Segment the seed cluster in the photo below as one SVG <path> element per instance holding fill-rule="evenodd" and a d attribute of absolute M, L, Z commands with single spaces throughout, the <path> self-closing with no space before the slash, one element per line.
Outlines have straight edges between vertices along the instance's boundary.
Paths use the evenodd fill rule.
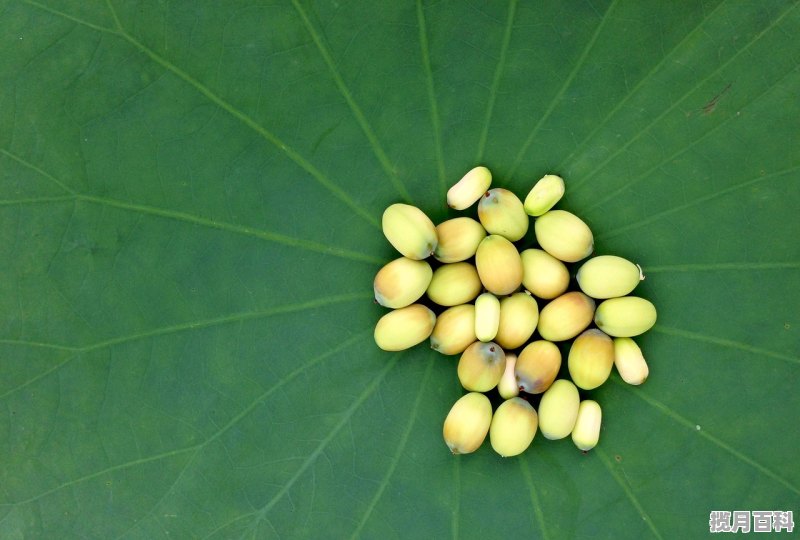
<path fill-rule="evenodd" d="M 379 319 L 373 335 L 379 348 L 389 351 L 405 350 L 430 338 L 430 346 L 444 355 L 461 354 L 456 373 L 466 393 L 453 405 L 444 422 L 443 437 L 454 455 L 475 452 L 489 434 L 492 447 L 501 456 L 519 455 L 529 447 L 538 429 L 547 440 L 570 436 L 579 450 L 588 451 L 599 441 L 602 412 L 598 402 L 580 398 L 579 389 L 592 390 L 606 382 L 614 365 L 625 382 L 636 385 L 644 383 L 650 371 L 640 349 L 631 338 L 651 329 L 656 320 L 656 309 L 648 300 L 629 295 L 644 277 L 639 266 L 621 257 L 606 254 L 590 258 L 577 269 L 576 280 L 579 290 L 570 290 L 570 264 L 585 260 L 594 250 L 593 234 L 587 224 L 570 212 L 554 208 L 566 191 L 562 177 L 548 174 L 535 183 L 524 202 L 503 187 L 490 189 L 492 177 L 489 169 L 480 166 L 471 170 L 446 193 L 448 206 L 463 211 L 477 202 L 478 221 L 465 215 L 435 225 L 419 208 L 401 203 L 390 205 L 382 215 L 383 234 L 402 256 L 381 268 L 374 279 L 375 301 L 393 310 Z M 527 234 L 532 219 L 538 247 L 519 251 L 515 244 Z M 569 377 L 556 380 L 563 361 L 557 342 L 571 341 L 567 361 Z M 503 401 L 494 412 L 486 393 L 496 389 Z M 444 309 L 437 315 L 420 301 L 423 295 Z M 537 412 L 523 394 L 542 394 Z M 442 264 L 434 270 L 426 259 L 431 256 Z"/>

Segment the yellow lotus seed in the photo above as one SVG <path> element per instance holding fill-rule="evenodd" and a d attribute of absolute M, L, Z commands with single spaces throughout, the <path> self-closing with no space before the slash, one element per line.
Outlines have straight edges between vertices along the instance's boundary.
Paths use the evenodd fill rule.
<path fill-rule="evenodd" d="M 475 331 L 477 339 L 483 342 L 488 342 L 494 340 L 497 334 L 499 325 L 501 309 L 500 301 L 492 294 L 487 292 L 479 295 L 475 302 Z"/>
<path fill-rule="evenodd" d="M 382 349 L 388 351 L 397 351 L 407 349 L 425 340 L 430 336 L 436 321 L 436 316 L 431 310 L 421 304 L 414 304 L 409 306 L 392 311 L 384 315 L 378 322 L 374 331 L 374 338 L 377 345 Z"/>
<path fill-rule="evenodd" d="M 470 304 L 464 304 L 444 310 L 438 317 L 430 337 L 431 348 L 443 354 L 448 355 L 460 354 L 471 344 L 477 340 L 475 333 L 475 306 Z"/>
<path fill-rule="evenodd" d="M 591 400 L 583 400 L 579 405 L 577 417 L 572 433 L 571 437 L 575 445 L 584 452 L 590 450 L 596 446 L 599 440 L 602 417 L 602 412 L 598 402 Z"/>
<path fill-rule="evenodd" d="M 619 298 L 614 298 L 603 301 L 598 307 L 594 316 L 595 324 L 606 333 L 615 337 L 631 337 L 639 335 L 650 329 L 655 324 L 657 317 L 656 309 L 652 303 L 647 300 L 637 297 L 627 296 Z"/>
<path fill-rule="evenodd" d="M 470 217 L 458 217 L 440 223 L 436 228 L 438 243 L 433 256 L 442 263 L 451 263 L 464 261 L 474 256 L 480 243 L 486 236 L 486 232 L 480 223 Z"/>
<path fill-rule="evenodd" d="M 392 261 L 380 269 L 374 280 L 374 292 L 376 301 L 381 305 L 395 309 L 405 307 L 417 301 L 424 293 L 430 283 L 433 273 L 429 264 L 425 261 L 414 260 L 404 257 Z"/>
<path fill-rule="evenodd" d="M 427 295 L 434 302 L 442 306 L 456 306 L 473 300 L 482 290 L 482 285 L 476 269 L 472 264 L 465 262 L 454 263 L 442 265 L 433 272 L 431 281 L 427 289 Z"/>
<path fill-rule="evenodd" d="M 447 197 L 447 202 L 450 207 L 457 210 L 464 210 L 473 204 L 489 189 L 492 177 L 490 172 L 486 167 L 478 166 L 468 172 L 454 185 L 448 190 Z"/>
<path fill-rule="evenodd" d="M 516 379 L 515 372 L 515 368 L 517 360 L 517 356 L 511 353 L 506 353 L 506 366 L 500 381 L 497 386 L 498 392 L 502 398 L 507 399 L 518 396 L 519 394 L 519 386 Z"/>
<path fill-rule="evenodd" d="M 538 303 L 528 292 L 519 292 L 504 298 L 500 302 L 500 314 L 498 330 L 494 340 L 506 349 L 515 349 L 521 347 L 531 336 L 536 329 L 539 318 Z"/>
<path fill-rule="evenodd" d="M 515 246 L 505 237 L 497 235 L 489 235 L 480 242 L 475 257 L 477 270 L 481 281 L 487 290 L 496 295 L 506 295 L 515 291 L 521 285 L 523 272 L 521 258 Z"/>
<path fill-rule="evenodd" d="M 444 422 L 443 431 L 443 437 L 448 447 L 453 454 L 465 454 L 475 452 L 484 441 L 491 425 L 492 409 L 489 399 L 482 393 L 472 392 L 463 396 L 453 405 Z"/>
<path fill-rule="evenodd" d="M 649 374 L 649 368 L 638 345 L 631 338 L 625 337 L 614 338 L 614 363 L 622 379 L 627 383 L 633 385 L 639 385 L 646 381 Z"/>
<path fill-rule="evenodd" d="M 523 267 L 523 274 L 522 283 L 525 288 L 537 297 L 544 299 L 553 299 L 563 294 L 567 290 L 570 279 L 569 271 L 563 262 L 557 259 L 543 250 L 531 248 L 523 251 L 520 255 Z"/>
<path fill-rule="evenodd" d="M 496 387 L 500 380 L 505 369 L 505 354 L 500 346 L 492 342 L 485 343 L 481 342 L 475 342 L 466 349 L 462 354 L 458 364 L 457 372 L 459 380 L 466 390 L 473 391 L 486 392 Z"/>
<path fill-rule="evenodd" d="M 420 260 L 425 259 L 433 253 L 438 243 L 435 227 L 429 218 L 418 208 L 405 204 L 397 203 L 388 207 L 384 212 L 382 219 L 382 227 L 384 234 L 391 244 L 403 255 L 411 259 Z"/>
<path fill-rule="evenodd" d="M 486 192 L 480 200 L 478 207 L 479 220 L 488 233 L 500 235 L 513 242 L 522 238 L 526 233 L 529 227 L 529 218 L 524 209 L 522 203 L 516 195 L 510 191 L 500 188 L 496 188 Z"/>
<path fill-rule="evenodd" d="M 538 325 L 538 329 L 541 336 L 548 341 L 563 341 L 573 338 L 590 325 L 594 314 L 595 302 L 589 297 L 579 291 L 573 291 L 564 294 L 553 300 L 543 308 L 540 314 Z"/>
<path fill-rule="evenodd" d="M 568 368 L 571 377 L 576 386 L 585 390 L 591 390 L 600 386 L 609 378 L 614 361 L 614 346 L 611 338 L 600 330 L 590 329 L 585 331 L 576 338 L 571 346 L 568 357 Z"/>
<path fill-rule="evenodd" d="M 564 181 L 560 176 L 548 174 L 543 177 L 536 183 L 527 196 L 524 203 L 524 208 L 527 214 L 531 216 L 541 216 L 552 208 L 562 197 L 565 191 Z"/>
<path fill-rule="evenodd" d="M 571 381 L 564 379 L 559 379 L 552 384 L 542 397 L 539 407 L 539 429 L 547 439 L 555 440 L 567 437 L 572 431 L 576 423 L 580 401 L 578 390 Z"/>
<path fill-rule="evenodd" d="M 534 226 L 537 241 L 544 250 L 558 259 L 567 262 L 576 262 L 587 257 L 592 253 L 594 245 L 592 232 L 586 224 L 580 218 L 569 212 L 561 210 L 551 210 L 536 219 Z"/>
<path fill-rule="evenodd" d="M 489 429 L 490 442 L 494 450 L 503 457 L 509 457 L 519 455 L 529 447 L 535 436 L 538 425 L 538 416 L 532 405 L 520 397 L 514 397 L 502 403 L 495 412 Z"/>
<path fill-rule="evenodd" d="M 624 296 L 633 291 L 643 277 L 639 267 L 633 263 L 621 257 L 606 255 L 591 258 L 585 262 L 577 272 L 576 279 L 582 291 L 592 298 L 601 299 L 606 299 Z"/>
<path fill-rule="evenodd" d="M 543 340 L 537 340 L 527 345 L 520 353 L 515 365 L 515 376 L 519 389 L 530 394 L 539 394 L 544 392 L 552 385 L 558 374 L 561 364 L 561 353 L 557 346 L 551 342 Z"/>

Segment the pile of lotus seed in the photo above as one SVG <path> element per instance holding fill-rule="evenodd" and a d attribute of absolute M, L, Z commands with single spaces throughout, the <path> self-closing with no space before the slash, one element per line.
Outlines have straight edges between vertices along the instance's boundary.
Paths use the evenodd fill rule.
<path fill-rule="evenodd" d="M 478 221 L 464 215 L 435 225 L 418 207 L 399 203 L 387 207 L 381 225 L 387 239 L 402 256 L 380 268 L 373 282 L 376 302 L 393 310 L 379 319 L 373 335 L 378 347 L 389 352 L 407 349 L 429 338 L 431 347 L 444 355 L 461 354 L 456 374 L 467 393 L 455 402 L 444 421 L 443 436 L 453 454 L 476 452 L 488 434 L 494 451 L 505 457 L 521 454 L 530 446 L 538 429 L 549 440 L 571 437 L 578 449 L 589 451 L 599 440 L 602 413 L 598 402 L 580 398 L 579 389 L 590 391 L 606 382 L 614 365 L 624 381 L 635 386 L 644 382 L 650 371 L 639 347 L 631 338 L 649 330 L 656 322 L 656 309 L 649 300 L 629 295 L 644 277 L 639 266 L 623 258 L 610 255 L 593 256 L 580 266 L 575 277 L 580 290 L 569 290 L 571 279 L 567 264 L 585 260 L 594 250 L 593 234 L 584 221 L 568 211 L 553 208 L 566 191 L 563 178 L 549 173 L 535 183 L 523 203 L 512 191 L 490 187 L 493 175 L 481 165 L 471 170 L 447 192 L 447 205 L 456 210 L 465 210 L 477 202 Z M 520 250 L 514 245 L 527 234 L 531 216 L 539 248 Z M 557 343 L 573 339 L 567 357 L 569 377 L 556 380 L 563 360 Z M 503 401 L 494 411 L 486 393 L 496 388 Z M 519 393 L 542 394 L 538 410 Z M 419 301 L 423 295 L 443 309 L 438 315 Z M 431 256 L 441 264 L 434 269 L 425 259 Z"/>

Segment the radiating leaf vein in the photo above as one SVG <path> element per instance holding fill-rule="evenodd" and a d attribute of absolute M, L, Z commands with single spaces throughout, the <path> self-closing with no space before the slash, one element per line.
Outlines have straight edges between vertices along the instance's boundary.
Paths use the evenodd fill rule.
<path fill-rule="evenodd" d="M 76 199 L 92 203 L 121 209 L 185 222 L 261 239 L 280 244 L 304 250 L 321 253 L 351 260 L 380 265 L 386 263 L 383 259 L 362 253 L 317 242 L 289 236 L 258 228 L 229 223 L 196 216 L 188 213 L 118 200 L 114 199 L 81 194 L 76 196 Z"/>
<path fill-rule="evenodd" d="M 709 433 L 706 429 L 700 430 L 696 429 L 697 424 L 688 420 L 661 402 L 649 396 L 640 389 L 636 390 L 632 389 L 617 377 L 614 376 L 610 378 L 619 386 L 632 393 L 678 423 L 686 427 L 694 432 L 730 454 L 737 459 L 752 467 L 796 494 L 800 495 L 800 489 L 790 483 L 784 478 L 753 459 L 740 452 L 721 440 Z"/>
<path fill-rule="evenodd" d="M 737 271 L 770 270 L 795 269 L 800 269 L 800 261 L 788 262 L 742 262 L 720 263 L 696 263 L 648 266 L 644 269 L 648 273 L 665 273 L 698 272 L 709 271 L 713 272 L 722 271 Z"/>
<path fill-rule="evenodd" d="M 793 356 L 752 346 L 746 343 L 739 342 L 684 330 L 665 326 L 661 324 L 658 324 L 652 328 L 659 333 L 676 336 L 730 348 L 762 356 L 778 359 L 797 364 L 800 364 L 800 357 Z"/>
<path fill-rule="evenodd" d="M 642 173 L 638 173 L 635 177 L 616 189 L 612 191 L 605 196 L 596 200 L 593 204 L 585 209 L 587 213 L 618 197 L 620 193 L 628 189 L 632 186 L 646 179 L 650 178 L 650 174 L 672 161 L 705 140 L 732 121 L 739 117 L 736 115 L 730 115 L 712 128 L 683 148 L 676 151 L 660 162 L 651 167 Z M 794 68 L 780 79 L 766 88 L 742 106 L 742 109 L 750 106 L 755 103 L 774 88 L 781 84 L 786 78 L 798 72 L 798 68 Z"/>
<path fill-rule="evenodd" d="M 398 193 L 407 203 L 412 202 L 409 192 L 397 174 L 381 144 L 343 79 L 330 53 L 321 36 L 309 19 L 305 11 L 297 0 L 292 0 L 293 5 L 300 16 L 304 25 L 309 33 L 329 70 L 340 92 L 344 98 L 369 142 L 371 147 L 382 167 L 389 177 Z"/>
<path fill-rule="evenodd" d="M 616 157 L 626 150 L 643 136 L 649 132 L 651 128 L 673 111 L 682 103 L 696 90 L 723 71 L 741 55 L 747 51 L 765 35 L 782 21 L 798 4 L 795 3 L 755 36 L 727 60 L 690 88 L 670 106 L 657 116 L 644 127 L 638 131 L 636 135 L 632 137 L 585 175 L 581 181 L 575 183 L 572 188 L 573 193 L 579 189 Z"/>
<path fill-rule="evenodd" d="M 334 296 L 317 299 L 312 301 L 275 307 L 267 310 L 244 312 L 217 318 L 200 320 L 162 327 L 105 340 L 84 346 L 68 346 L 59 344 L 33 343 L 39 347 L 76 352 L 64 360 L 31 379 L 1 395 L 0 398 L 17 391 L 34 382 L 56 371 L 84 353 L 93 352 L 118 345 L 152 337 L 162 336 L 185 331 L 192 331 L 249 320 L 253 320 L 283 314 L 302 312 L 341 302 L 371 299 L 371 294 L 358 293 Z M 0 343 L 30 345 L 31 342 L 2 339 Z"/>
<path fill-rule="evenodd" d="M 663 537 L 656 528 L 655 525 L 644 509 L 637 497 L 630 487 L 622 478 L 616 470 L 608 457 L 600 447 L 592 449 L 598 456 L 606 468 L 621 488 L 631 503 L 647 525 L 656 538 L 662 539 Z"/>
<path fill-rule="evenodd" d="M 293 237 L 258 228 L 224 222 L 210 219 L 179 211 L 104 197 L 100 197 L 76 192 L 45 171 L 6 149 L 0 148 L 0 152 L 52 181 L 70 193 L 70 196 L 49 198 L 35 201 L 40 202 L 83 201 L 94 204 L 117 208 L 138 213 L 176 220 L 243 235 L 257 238 L 303 250 L 321 253 L 351 260 L 381 265 L 386 262 L 378 257 L 317 242 Z"/>
<path fill-rule="evenodd" d="M 62 489 L 114 472 L 188 453 L 197 453 L 231 429 L 249 415 L 271 395 L 304 372 L 337 353 L 351 346 L 368 335 L 366 330 L 351 337 L 314 358 L 311 359 L 283 377 L 251 402 L 251 403 L 201 443 L 194 445 L 145 457 L 108 467 L 99 471 L 73 479 L 29 498 L 14 502 L 0 503 L 0 507 L 7 506 L 18 506 L 33 502 Z M 376 386 L 387 372 L 388 368 L 375 381 L 372 385 Z M 394 365 L 394 359 L 390 365 Z"/>
<path fill-rule="evenodd" d="M 614 115 L 621 110 L 631 97 L 635 95 L 653 76 L 657 72 L 670 61 L 671 57 L 687 43 L 691 41 L 702 29 L 705 24 L 720 8 L 726 2 L 719 2 L 715 8 L 711 11 L 689 32 L 684 37 L 681 41 L 671 48 L 670 52 L 665 52 L 659 62 L 648 71 L 626 95 L 621 99 L 617 103 L 580 143 L 578 143 L 573 151 L 557 166 L 555 170 L 562 170 L 579 151 L 583 149 L 590 140 L 604 127 L 605 127 Z M 582 182 L 576 182 L 571 189 L 576 189 Z"/>
<path fill-rule="evenodd" d="M 395 470 L 400 460 L 403 456 L 412 430 L 414 426 L 431 373 L 434 363 L 434 359 L 430 359 L 424 374 L 418 384 L 418 389 L 416 398 L 411 408 L 407 413 L 408 419 L 406 426 L 397 444 L 397 449 L 388 464 L 387 470 L 356 528 L 352 534 L 351 539 L 359 538 L 362 530 L 368 521 L 373 512 L 375 507 L 380 500 L 391 480 Z"/>
<path fill-rule="evenodd" d="M 479 164 L 483 159 L 487 137 L 500 82 L 505 67 L 508 48 L 510 42 L 517 5 L 517 0 L 510 0 L 508 10 L 507 19 L 503 35 L 499 57 L 496 66 L 487 102 L 486 110 L 482 129 L 479 140 L 475 163 Z"/>
<path fill-rule="evenodd" d="M 647 218 L 598 234 L 596 238 L 609 238 L 629 230 L 636 229 L 674 214 L 693 207 L 698 206 L 736 191 L 765 181 L 770 179 L 787 175 L 787 179 L 795 179 L 788 176 L 800 169 L 800 165 L 754 178 L 724 189 L 716 190 L 708 195 L 696 198 L 690 202 L 668 209 L 664 211 L 651 214 Z"/>
<path fill-rule="evenodd" d="M 112 3 L 107 2 L 118 27 L 113 33 L 124 39 L 141 52 L 188 84 L 210 101 L 254 131 L 281 151 L 338 199 L 375 228 L 381 228 L 377 218 L 369 211 L 358 204 L 340 187 L 329 179 L 322 172 L 295 150 L 248 115 L 218 95 L 201 82 L 133 37 L 121 24 Z M 65 14 L 29 0 L 22 0 L 32 5 L 58 16 L 65 17 Z M 95 26 L 73 17 L 67 19 L 97 29 Z"/>
<path fill-rule="evenodd" d="M 528 463 L 522 456 L 518 460 L 524 476 L 533 509 L 537 519 L 543 540 L 548 540 L 549 537 L 547 531 L 545 523 L 544 514 L 533 479 Z"/>
<path fill-rule="evenodd" d="M 430 61 L 430 49 L 427 36 L 427 32 L 424 11 L 422 4 L 422 0 L 416 0 L 417 15 L 419 30 L 419 36 L 423 68 L 425 72 L 427 92 L 430 110 L 430 114 L 433 134 L 435 155 L 442 199 L 446 197 L 446 176 L 441 138 L 441 128 L 437 100 L 434 86 L 433 77 Z"/>
<path fill-rule="evenodd" d="M 252 518 L 252 521 L 239 538 L 244 538 L 249 533 L 255 534 L 260 523 L 264 520 L 270 509 L 288 493 L 291 488 L 316 461 L 335 437 L 350 421 L 355 413 L 374 392 L 379 388 L 380 384 L 388 373 L 396 364 L 399 356 L 395 355 L 377 375 L 372 382 L 343 414 L 341 419 L 306 459 L 296 472 L 268 502 L 258 510 L 241 515 L 223 524 L 203 538 L 208 538 L 220 531 L 240 521 Z"/>
<path fill-rule="evenodd" d="M 613 0 L 599 22 L 594 32 L 584 48 L 579 58 L 574 64 L 572 69 L 551 101 L 548 107 L 533 128 L 526 138 L 515 159 L 508 174 L 511 178 L 515 174 L 516 170 L 527 152 L 535 137 L 541 127 L 561 101 L 565 93 L 580 70 L 588 57 L 598 38 L 602 32 L 610 18 L 610 14 L 614 9 L 618 0 Z"/>

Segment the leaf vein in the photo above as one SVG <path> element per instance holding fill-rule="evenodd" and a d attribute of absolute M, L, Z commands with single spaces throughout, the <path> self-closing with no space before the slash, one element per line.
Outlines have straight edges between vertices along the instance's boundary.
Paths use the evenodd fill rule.
<path fill-rule="evenodd" d="M 70 196 L 35 199 L 30 199 L 31 203 L 46 202 L 59 202 L 73 200 L 78 200 L 144 214 L 182 221 L 203 226 L 253 237 L 305 250 L 322 253 L 343 258 L 380 265 L 385 264 L 382 259 L 362 253 L 312 241 L 292 237 L 261 229 L 213 220 L 174 210 L 127 202 L 125 201 L 74 192 L 65 186 L 56 178 L 35 165 L 4 149 L 0 148 L 0 152 L 6 155 L 59 185 L 71 193 Z M 4 203 L 12 204 L 17 201 L 0 201 L 0 206 Z"/>
<path fill-rule="evenodd" d="M 52 373 L 60 369 L 73 360 L 76 355 L 70 355 L 60 362 L 52 366 L 46 370 L 1 394 L 0 395 L 0 401 L 11 395 L 37 382 L 37 381 L 46 377 Z M 2 341 L 6 343 L 6 340 Z"/>
<path fill-rule="evenodd" d="M 784 12 L 721 65 L 687 91 L 670 106 L 657 116 L 646 126 L 639 130 L 637 134 L 629 139 L 621 146 L 598 165 L 591 171 L 587 173 L 581 181 L 575 183 L 572 189 L 573 193 L 586 183 L 616 157 L 626 150 L 644 135 L 649 132 L 651 128 L 675 109 L 693 92 L 726 68 L 741 55 L 748 50 L 774 27 L 797 6 L 797 2 L 788 9 Z"/>
<path fill-rule="evenodd" d="M 611 379 L 626 390 L 635 395 L 679 424 L 680 424 L 694 432 L 730 454 L 737 459 L 754 468 L 766 476 L 780 484 L 794 493 L 800 495 L 800 488 L 793 485 L 779 475 L 753 459 L 740 452 L 721 440 L 711 434 L 706 430 L 697 430 L 696 423 L 691 422 L 681 415 L 676 412 L 665 404 L 649 396 L 645 393 L 641 391 L 635 391 L 614 375 Z"/>
<path fill-rule="evenodd" d="M 109 32 L 120 36 L 143 54 L 187 83 L 207 99 L 254 131 L 264 139 L 282 151 L 285 155 L 330 192 L 341 202 L 352 209 L 359 216 L 376 228 L 380 228 L 380 224 L 375 216 L 357 203 L 340 187 L 329 179 L 318 169 L 299 153 L 248 115 L 215 93 L 207 86 L 136 39 L 121 25 L 111 2 L 106 1 L 120 29 Z M 56 15 L 68 18 L 67 14 L 48 9 L 30 0 L 23 0 L 33 5 Z"/>
<path fill-rule="evenodd" d="M 360 533 L 368 521 L 389 483 L 400 460 L 404 453 L 419 410 L 424 392 L 430 378 L 434 362 L 432 358 L 422 378 L 419 382 L 417 395 L 415 399 L 414 403 L 408 413 L 408 421 L 399 441 L 397 445 L 397 449 L 390 461 L 386 473 L 382 479 L 374 495 L 351 537 L 353 539 L 359 538 Z"/>
<path fill-rule="evenodd" d="M 166 335 L 189 330 L 194 330 L 238 322 L 263 318 L 280 314 L 295 313 L 337 303 L 368 299 L 373 297 L 368 293 L 352 293 L 327 297 L 301 303 L 284 305 L 265 310 L 244 312 L 226 316 L 177 324 L 148 330 L 143 332 L 118 337 L 98 342 L 82 348 L 82 352 L 90 352 L 121 344 L 146 338 Z"/>
<path fill-rule="evenodd" d="M 0 154 L 1 154 L 36 172 L 71 195 L 75 196 L 78 193 L 58 179 L 32 163 L 22 158 L 22 157 L 3 148 L 0 148 Z"/>
<path fill-rule="evenodd" d="M 381 144 L 338 70 L 334 61 L 320 34 L 309 19 L 305 11 L 297 0 L 292 0 L 292 4 L 300 16 L 309 34 L 312 38 L 318 50 L 330 72 L 338 89 L 344 98 L 365 135 L 380 164 L 391 180 L 396 190 L 405 201 L 411 203 L 411 198 L 409 192 L 397 174 Z"/>
<path fill-rule="evenodd" d="M 671 208 L 667 210 L 653 214 L 642 220 L 599 234 L 596 238 L 608 238 L 619 234 L 628 230 L 634 229 L 659 220 L 672 214 L 694 207 L 736 191 L 775 177 L 782 176 L 797 171 L 800 166 L 796 166 L 790 168 L 774 172 L 764 176 L 758 177 L 713 193 L 696 199 L 691 202 Z"/>
<path fill-rule="evenodd" d="M 537 519 L 543 540 L 548 540 L 549 537 L 546 528 L 543 510 L 539 499 L 528 463 L 523 458 L 519 458 L 519 463 L 523 473 L 530 497 L 532 506 Z"/>
<path fill-rule="evenodd" d="M 434 86 L 433 77 L 430 61 L 430 48 L 427 36 L 426 23 L 422 4 L 422 0 L 416 0 L 417 16 L 418 20 L 419 36 L 423 67 L 425 72 L 427 93 L 428 97 L 434 142 L 434 148 L 441 193 L 442 199 L 446 198 L 446 175 L 441 138 L 441 127 L 439 115 L 437 99 Z"/>
<path fill-rule="evenodd" d="M 703 26 L 712 16 L 725 2 L 721 2 L 710 12 L 677 44 L 647 73 L 640 79 L 637 83 L 594 128 L 575 148 L 556 168 L 556 170 L 562 169 L 569 160 L 593 138 L 627 102 L 662 66 L 666 64 L 670 57 L 699 32 Z"/>
<path fill-rule="evenodd" d="M 741 271 L 764 270 L 800 269 L 800 261 L 790 261 L 788 262 L 745 262 L 717 263 L 705 264 L 701 263 L 695 264 L 681 264 L 649 266 L 645 268 L 647 273 L 660 273 L 708 271 Z"/>
<path fill-rule="evenodd" d="M 255 533 L 259 524 L 266 516 L 272 507 L 286 495 L 292 487 L 324 451 L 337 434 L 348 424 L 356 412 L 379 387 L 381 383 L 390 370 L 397 364 L 398 357 L 396 354 L 372 382 L 343 414 L 341 419 L 306 459 L 301 466 L 279 491 L 263 506 L 257 511 L 240 516 L 231 521 L 231 523 L 254 516 L 253 522 L 249 525 L 248 530 Z M 242 539 L 247 532 L 242 534 Z"/>
<path fill-rule="evenodd" d="M 457 455 L 453 458 L 453 496 L 451 520 L 451 530 L 453 540 L 458 540 L 460 537 L 459 531 L 460 527 L 460 521 L 461 499 L 462 492 L 461 477 L 461 461 Z"/>
<path fill-rule="evenodd" d="M 100 32 L 112 34 L 119 34 L 116 30 L 98 25 L 71 15 L 67 13 L 60 11 L 40 3 L 34 0 L 21 0 L 25 3 L 38 8 L 42 10 L 61 17 L 68 20 Z"/>
<path fill-rule="evenodd" d="M 142 213 L 204 226 L 243 235 L 262 239 L 296 248 L 330 255 L 342 258 L 375 264 L 385 264 L 382 259 L 366 254 L 308 240 L 292 237 L 266 230 L 209 219 L 178 211 L 139 204 L 113 199 L 80 194 L 76 196 L 77 199 L 96 204 L 118 208 L 129 211 Z"/>
<path fill-rule="evenodd" d="M 500 82 L 505 68 L 507 53 L 513 28 L 513 24 L 516 12 L 517 0 L 510 0 L 508 9 L 508 13 L 501 45 L 500 53 L 491 85 L 481 134 L 479 140 L 475 162 L 480 163 L 483 159 L 489 129 Z"/>
<path fill-rule="evenodd" d="M 197 453 L 217 439 L 247 416 L 270 395 L 288 383 L 306 370 L 313 367 L 334 354 L 343 350 L 367 335 L 366 330 L 351 337 L 320 355 L 310 360 L 283 377 L 255 399 L 237 415 L 202 442 L 194 445 L 145 457 L 108 467 L 99 471 L 68 481 L 27 499 L 11 503 L 0 503 L 0 507 L 11 506 L 19 506 L 33 502 L 62 489 L 117 471 L 191 452 Z"/>
<path fill-rule="evenodd" d="M 660 162 L 641 173 L 637 174 L 634 178 L 586 208 L 587 213 L 613 199 L 619 196 L 619 194 L 634 185 L 649 177 L 651 173 L 693 148 L 698 144 L 705 140 L 733 120 L 737 119 L 738 115 L 730 115 L 715 126 L 683 148 L 675 152 Z M 784 79 L 797 72 L 797 67 L 782 77 L 777 81 L 766 88 L 760 93 L 742 106 L 742 109 L 750 106 L 755 103 L 774 88 L 781 84 Z"/>
<path fill-rule="evenodd" d="M 656 332 L 711 344 L 734 349 L 754 354 L 782 360 L 796 364 L 800 364 L 800 358 L 778 352 L 752 346 L 749 344 L 688 331 L 676 328 L 669 327 L 658 324 L 652 329 Z"/>
<path fill-rule="evenodd" d="M 655 537 L 661 539 L 663 538 L 646 512 L 635 494 L 627 483 L 625 482 L 614 468 L 609 458 L 601 448 L 597 447 L 593 450 L 601 460 L 606 468 L 624 492 L 628 499 L 645 522 Z"/>
<path fill-rule="evenodd" d="M 610 19 L 609 15 L 615 7 L 618 0 L 613 0 L 602 17 L 589 41 L 587 43 L 578 59 L 557 93 L 553 98 L 549 105 L 524 142 L 515 159 L 509 172 L 509 176 L 513 177 L 526 152 L 532 143 L 540 128 L 549 117 L 561 100 L 577 74 L 584 64 L 606 24 Z"/>

